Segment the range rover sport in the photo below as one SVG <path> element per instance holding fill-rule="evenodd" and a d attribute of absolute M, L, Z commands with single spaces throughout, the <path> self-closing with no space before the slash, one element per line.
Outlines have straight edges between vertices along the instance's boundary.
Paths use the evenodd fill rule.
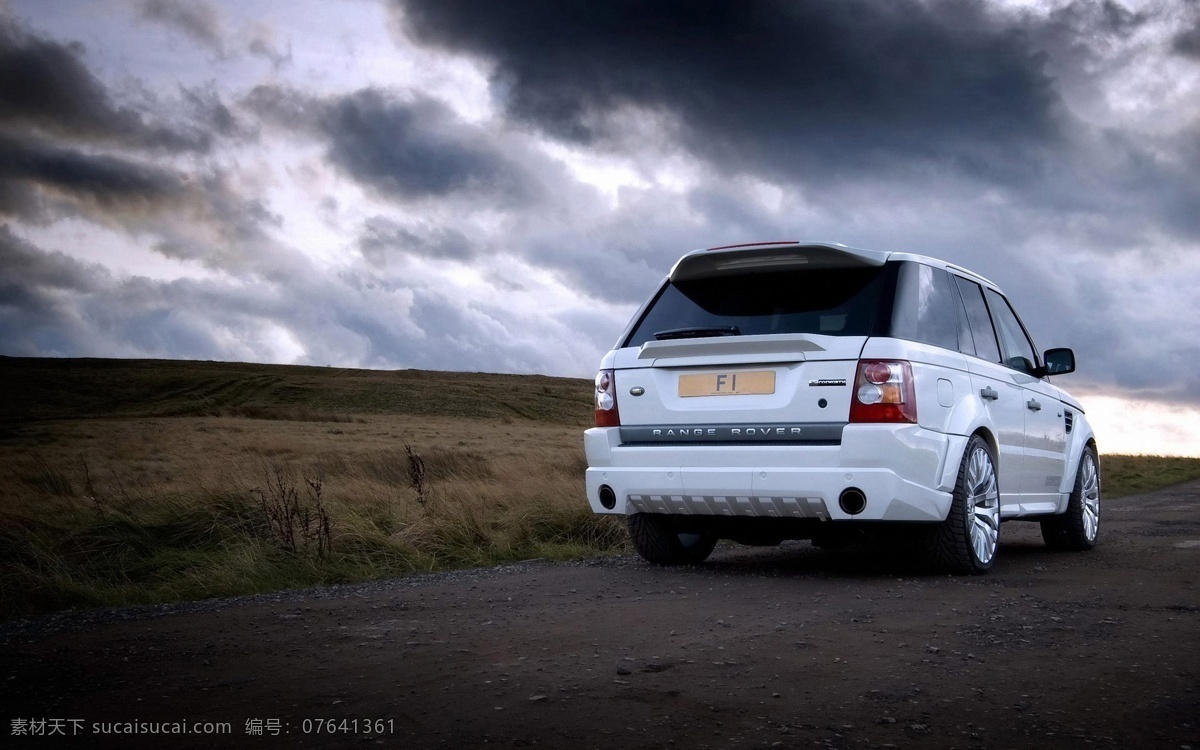
<path fill-rule="evenodd" d="M 1096 544 L 1100 507 L 1099 460 L 1093 433 L 1079 403 L 1049 380 L 1076 369 L 1071 349 L 1038 351 L 1009 302 L 992 282 L 965 269 L 922 255 L 868 251 L 832 244 L 773 243 L 699 249 L 682 257 L 602 361 L 595 383 L 596 426 L 585 433 L 587 496 L 595 513 L 626 515 L 633 544 L 646 560 L 664 564 L 698 563 L 707 558 L 719 538 L 757 545 L 804 538 L 824 547 L 898 532 L 942 568 L 969 574 L 985 573 L 995 560 L 1002 520 L 1037 520 L 1049 547 L 1086 551 Z"/>

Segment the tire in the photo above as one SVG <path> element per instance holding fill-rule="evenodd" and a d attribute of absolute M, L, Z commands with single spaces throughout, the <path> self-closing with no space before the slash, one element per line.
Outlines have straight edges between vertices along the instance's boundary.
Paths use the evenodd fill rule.
<path fill-rule="evenodd" d="M 977 435 L 970 438 L 960 465 L 950 511 L 946 519 L 932 530 L 926 539 L 926 554 L 935 565 L 956 574 L 975 575 L 986 573 L 992 566 L 998 546 L 1000 521 L 998 484 L 993 459 L 986 442 Z"/>
<path fill-rule="evenodd" d="M 1073 487 L 1065 513 L 1041 521 L 1042 536 L 1047 546 L 1052 549 L 1078 551 L 1090 550 L 1095 546 L 1099 531 L 1101 490 L 1098 458 L 1094 446 L 1088 444 L 1083 451 Z"/>
<path fill-rule="evenodd" d="M 710 555 L 717 541 L 716 536 L 711 534 L 682 533 L 675 530 L 672 516 L 667 515 L 640 513 L 629 516 L 627 522 L 631 538 L 635 548 L 642 557 L 649 562 L 664 565 L 684 565 L 701 563 Z"/>

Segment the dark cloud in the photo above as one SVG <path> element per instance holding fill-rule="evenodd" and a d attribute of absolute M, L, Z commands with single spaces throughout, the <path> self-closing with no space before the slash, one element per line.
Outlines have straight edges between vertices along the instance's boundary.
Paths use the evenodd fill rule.
<path fill-rule="evenodd" d="M 519 200 L 528 197 L 529 188 L 519 169 L 500 154 L 490 149 L 444 105 L 432 99 L 419 98 L 412 102 L 397 102 L 374 89 L 365 89 L 332 102 L 322 113 L 321 126 L 330 143 L 330 157 L 342 168 L 383 193 L 403 198 L 442 196 L 457 192 L 479 193 Z"/>
<path fill-rule="evenodd" d="M 1075 0 L 1047 14 L 999 12 L 982 1 L 899 0 L 895 2 L 792 0 L 667 0 L 663 2 L 556 0 L 491 3 L 474 0 L 392 0 L 403 33 L 419 43 L 489 60 L 493 95 L 511 119 L 583 148 L 637 152 L 645 147 L 638 126 L 669 147 L 683 147 L 702 164 L 804 190 L 807 202 L 836 213 L 845 210 L 824 196 L 855 201 L 871 186 L 890 183 L 918 196 L 940 195 L 948 206 L 974 194 L 993 192 L 1024 221 L 1069 222 L 1087 228 L 1100 246 L 1163 230 L 1183 240 L 1200 236 L 1195 138 L 1146 136 L 1131 130 L 1091 125 L 1072 113 L 1062 99 L 1067 90 L 1080 102 L 1109 96 L 1097 85 L 1096 70 L 1113 71 L 1114 51 L 1157 16 L 1111 1 Z M 689 197 L 697 211 L 711 211 L 755 235 L 771 211 L 735 217 L 722 202 L 725 191 L 715 180 Z M 1179 154 L 1178 164 L 1160 155 Z"/>
<path fill-rule="evenodd" d="M 80 45 L 69 45 L 40 39 L 26 34 L 10 20 L 0 17 L 0 122 L 16 121 L 46 128 L 87 135 L 110 135 L 128 125 L 133 118 L 131 114 L 118 111 L 110 102 L 104 87 L 82 63 Z"/>
<path fill-rule="evenodd" d="M 139 5 L 140 17 L 178 30 L 194 40 L 212 49 L 219 54 L 223 54 L 223 44 L 220 15 L 214 7 L 199 0 L 142 0 Z"/>
<path fill-rule="evenodd" d="M 270 62 L 276 70 L 291 62 L 293 58 L 292 48 L 290 43 L 286 46 L 286 51 L 281 50 L 271 39 L 261 34 L 252 38 L 247 45 L 247 51 L 252 55 L 264 58 Z"/>
<path fill-rule="evenodd" d="M 463 262 L 471 260 L 475 255 L 475 249 L 467 236 L 454 228 L 442 227 L 407 227 L 385 217 L 373 217 L 365 223 L 359 239 L 359 248 L 365 258 L 377 266 L 383 264 L 390 255 L 397 252 L 433 259 L 455 260 Z"/>
<path fill-rule="evenodd" d="M 54 136 L 108 141 L 148 148 L 160 148 L 175 151 L 207 149 L 212 143 L 205 132 L 186 126 L 178 127 L 160 122 L 142 112 L 115 104 L 106 87 L 86 67 L 82 58 L 82 48 L 77 44 L 65 44 L 32 36 L 10 19 L 0 16 L 0 127 L 35 129 Z"/>
<path fill-rule="evenodd" d="M 841 2 L 765 0 L 670 0 L 666 2 L 558 0 L 495 3 L 472 0 L 397 0 L 404 28 L 419 42 L 483 56 L 494 63 L 493 90 L 510 115 L 562 139 L 588 144 L 619 135 L 610 116 L 626 106 L 670 113 L 691 150 L 726 166 L 778 173 L 801 169 L 837 170 L 877 166 L 895 158 L 950 161 L 964 170 L 986 172 L 991 179 L 1018 179 L 1034 167 L 1039 148 L 1056 140 L 1058 99 L 1040 58 L 1019 30 L 999 25 L 980 3 L 848 0 Z"/>
<path fill-rule="evenodd" d="M 88 153 L 80 149 L 59 147 L 34 140 L 16 140 L 0 133 L 0 215 L 36 224 L 46 224 L 60 218 L 85 217 L 102 224 L 120 226 L 130 233 L 148 235 L 151 247 L 166 257 L 199 262 L 209 268 L 240 272 L 252 271 L 273 278 L 296 263 L 287 258 L 288 252 L 267 240 L 267 232 L 280 226 L 283 218 L 272 212 L 262 200 L 241 195 L 226 175 L 214 170 L 187 175 L 155 164 L 113 155 Z"/>
<path fill-rule="evenodd" d="M 210 359 L 247 357 L 253 351 L 240 340 L 253 340 L 273 324 L 269 316 L 288 312 L 283 306 L 262 302 L 271 297 L 274 287 L 232 286 L 185 279 L 167 282 L 140 277 L 116 278 L 100 265 L 83 263 L 62 253 L 40 249 L 0 225 L 0 354 L 31 356 L 92 356 L 115 357 L 139 356 Z M 305 303 L 295 300 L 296 308 Z"/>
<path fill-rule="evenodd" d="M 1146 23 L 1150 17 L 1149 13 L 1133 11 L 1119 2 L 1112 0 L 1104 0 L 1100 3 L 1093 0 L 1074 0 L 1064 6 L 1056 9 L 1050 14 L 1051 24 L 1064 24 L 1077 32 L 1086 31 L 1087 33 L 1075 35 L 1076 43 L 1086 46 L 1094 41 L 1109 38 L 1126 38 Z"/>
<path fill-rule="evenodd" d="M 19 215 L 32 211 L 31 187 L 55 197 L 66 197 L 103 211 L 124 213 L 149 210 L 181 199 L 185 191 L 184 182 L 173 172 L 154 166 L 114 156 L 89 154 L 75 149 L 57 147 L 33 140 L 20 140 L 0 134 L 0 214 Z M 5 202 L 5 195 L 10 196 L 11 202 Z"/>
<path fill-rule="evenodd" d="M 11 179 L 6 179 L 0 173 L 0 216 L 9 217 L 19 217 L 35 223 L 44 223 L 48 218 L 46 208 L 41 197 L 32 185 Z"/>
<path fill-rule="evenodd" d="M 532 201 L 537 193 L 536 184 L 526 170 L 493 145 L 494 139 L 484 130 L 465 123 L 443 103 L 423 95 L 405 101 L 388 92 L 369 87 L 340 97 L 314 98 L 293 89 L 259 85 L 243 100 L 247 107 L 278 125 L 316 133 L 328 143 L 330 160 L 344 172 L 385 196 L 403 199 L 436 198 L 459 194 L 487 197 L 493 201 L 511 205 Z"/>
<path fill-rule="evenodd" d="M 11 303 L 14 286 L 18 280 L 25 289 L 49 289 L 85 291 L 94 287 L 96 274 L 105 275 L 98 267 L 88 265 L 60 253 L 45 253 L 12 232 L 8 225 L 0 225 L 0 284 L 5 289 L 0 295 L 0 305 L 7 305 Z"/>
<path fill-rule="evenodd" d="M 1182 55 L 1195 59 L 1200 60 L 1200 20 L 1197 20 L 1192 27 L 1177 34 L 1172 41 L 1172 47 L 1174 51 Z"/>
<path fill-rule="evenodd" d="M 589 299 L 630 306 L 639 305 L 650 295 L 680 255 L 693 249 L 760 237 L 761 227 L 755 228 L 749 235 L 723 216 L 694 211 L 687 195 L 675 195 L 670 191 L 656 189 L 643 191 L 629 191 L 621 207 L 595 215 L 578 209 L 556 222 L 545 221 L 535 236 L 522 239 L 524 254 L 534 265 L 552 269 L 559 281 L 571 287 L 581 300 Z"/>
<path fill-rule="evenodd" d="M 1188 325 L 1164 320 L 1164 308 L 1194 310 L 1200 303 L 1200 296 L 1192 279 L 1178 278 L 1149 259 L 1137 262 L 1144 279 L 1130 279 L 1125 285 L 1113 285 L 1110 270 L 1102 265 L 1073 269 L 1071 274 L 1022 273 L 1016 268 L 995 277 L 1017 305 L 1036 342 L 1043 347 L 1068 346 L 1076 350 L 1078 372 L 1058 382 L 1070 390 L 1076 382 L 1110 392 L 1114 387 L 1129 394 L 1166 403 L 1200 404 L 1200 375 L 1191 364 L 1200 360 L 1200 346 Z M 1163 299 L 1171 300 L 1169 305 L 1161 305 Z"/>
<path fill-rule="evenodd" d="M 261 117 L 276 124 L 300 130 L 316 130 L 322 101 L 316 97 L 296 89 L 279 85 L 265 84 L 254 87 L 241 101 L 244 106 Z"/>
<path fill-rule="evenodd" d="M 247 134 L 232 111 L 227 107 L 213 86 L 201 88 L 182 90 L 183 105 L 193 126 L 207 133 L 211 133 L 223 136 L 243 136 Z"/>
<path fill-rule="evenodd" d="M 1193 242 L 1200 240 L 1200 186 L 1194 175 L 1200 166 L 1200 140 L 1194 136 L 1190 145 L 1187 138 L 1158 138 L 1108 128 L 1087 144 L 1080 144 L 1080 153 L 1064 155 L 1042 182 L 1027 187 L 1028 214 L 1046 222 L 1070 220 L 1087 229 L 1087 247 L 1104 254 L 1142 244 L 1149 237 L 1167 235 L 1176 241 Z"/>
<path fill-rule="evenodd" d="M 16 235 L 5 225 L 0 225 L 0 352 L 10 355 L 45 356 L 50 355 L 70 355 L 79 350 L 72 345 L 72 330 L 78 327 L 78 319 L 69 300 L 73 295 L 90 293 L 107 274 L 103 269 L 88 265 L 60 253 L 49 253 L 42 251 Z"/>

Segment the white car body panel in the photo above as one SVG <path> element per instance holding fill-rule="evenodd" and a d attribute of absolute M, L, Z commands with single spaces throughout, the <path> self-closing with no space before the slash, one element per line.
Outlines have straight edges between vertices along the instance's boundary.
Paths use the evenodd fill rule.
<path fill-rule="evenodd" d="M 585 431 L 587 497 L 594 512 L 621 515 L 648 513 L 860 521 L 937 522 L 947 517 L 963 454 L 971 435 L 981 434 L 994 453 L 1002 518 L 1036 517 L 1065 512 L 1082 452 L 1095 439 L 1080 404 L 1046 379 L 936 345 L 883 336 L 775 334 L 655 340 L 636 346 L 616 347 L 605 355 L 599 368 L 612 371 L 621 427 L 598 427 Z M 882 253 L 829 244 L 777 243 L 693 251 L 678 260 L 666 280 L 704 279 L 737 270 L 849 267 L 880 267 L 891 261 L 920 262 L 998 291 L 995 285 L 977 274 L 933 258 L 907 253 Z M 916 424 L 847 423 L 859 359 L 910 362 L 918 408 Z M 838 444 L 742 443 L 623 443 L 622 429 L 695 428 L 706 430 L 739 425 L 792 426 L 802 434 L 814 424 L 818 433 L 842 425 Z M 759 395 L 681 397 L 677 383 L 682 373 L 774 371 L 775 392 Z M 868 498 L 863 512 L 851 515 L 839 507 L 838 496 L 852 486 Z M 641 307 L 617 341 L 625 342 L 653 303 L 654 297 Z M 600 499 L 600 487 L 612 488 L 616 504 L 605 508 Z M 1069 433 L 1064 425 L 1068 410 L 1074 417 Z M 843 381 L 841 388 L 813 385 Z"/>

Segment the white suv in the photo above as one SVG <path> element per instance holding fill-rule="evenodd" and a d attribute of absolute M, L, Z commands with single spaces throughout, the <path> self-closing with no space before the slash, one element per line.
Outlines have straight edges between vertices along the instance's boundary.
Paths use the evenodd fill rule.
<path fill-rule="evenodd" d="M 1038 520 L 1048 546 L 1086 551 L 1096 544 L 1100 501 L 1099 468 L 1094 436 L 1079 404 L 1047 378 L 1076 369 L 1071 349 L 1051 349 L 1040 357 L 1019 318 L 995 284 L 963 268 L 920 255 L 859 250 L 840 245 L 781 242 L 700 249 L 681 258 L 604 358 L 596 382 L 596 427 L 585 432 L 587 495 L 595 513 L 626 515 L 634 546 L 646 560 L 667 565 L 703 562 L 720 538 L 751 544 L 776 544 L 786 539 L 808 539 L 827 547 L 900 530 L 938 565 L 963 573 L 984 573 L 994 562 L 1002 519 Z"/>

